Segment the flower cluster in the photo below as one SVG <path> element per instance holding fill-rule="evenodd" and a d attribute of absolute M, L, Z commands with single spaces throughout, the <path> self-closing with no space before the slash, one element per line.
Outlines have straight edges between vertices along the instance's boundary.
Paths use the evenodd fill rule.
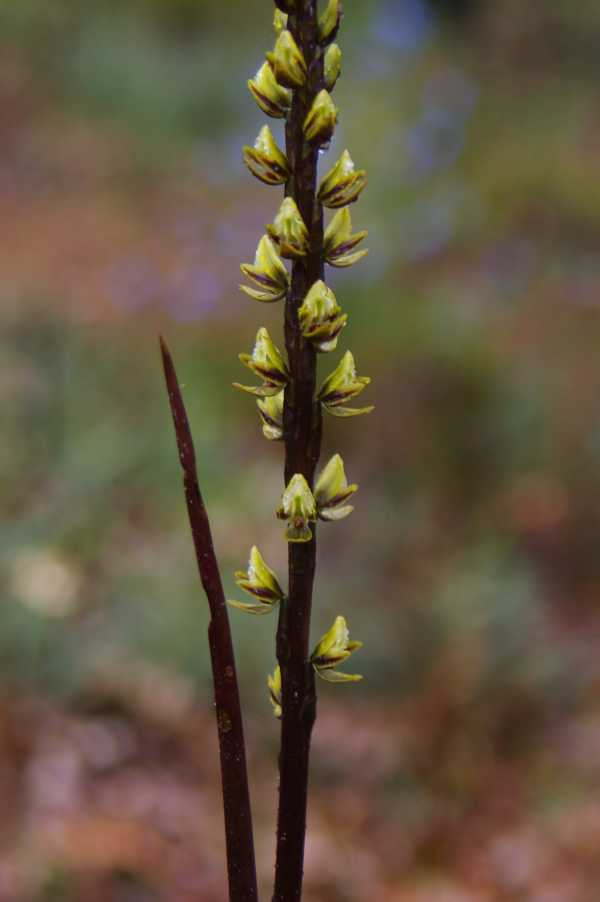
<path fill-rule="evenodd" d="M 319 268 L 310 270 L 322 273 L 325 262 L 335 268 L 347 268 L 359 262 L 368 252 L 358 247 L 367 235 L 365 230 L 353 233 L 349 205 L 355 202 L 367 184 L 366 171 L 356 168 L 347 149 L 322 178 L 316 192 L 316 204 L 334 211 L 323 233 L 319 215 L 306 222 L 302 213 L 313 208 L 295 193 L 294 169 L 300 152 L 294 141 L 301 142 L 303 159 L 327 145 L 333 137 L 340 113 L 331 97 L 342 69 L 342 52 L 335 41 L 342 17 L 341 0 L 324 2 L 317 29 L 317 57 L 295 30 L 296 0 L 275 0 L 274 45 L 248 86 L 260 109 L 273 120 L 297 117 L 284 152 L 267 124 L 262 127 L 253 145 L 243 147 L 243 159 L 249 171 L 264 184 L 285 186 L 285 196 L 259 241 L 253 264 L 243 263 L 241 269 L 249 284 L 239 286 L 249 297 L 261 302 L 289 301 L 292 279 L 285 261 L 290 261 L 293 275 L 319 254 Z M 295 472 L 286 484 L 275 516 L 286 522 L 285 537 L 289 543 L 313 543 L 316 521 L 338 521 L 349 515 L 354 508 L 348 502 L 359 486 L 348 483 L 342 458 L 335 453 L 311 483 L 308 473 Z M 240 361 L 260 379 L 260 385 L 233 385 L 255 397 L 263 433 L 268 440 L 293 440 L 286 432 L 294 408 L 286 408 L 292 376 L 288 363 L 263 326 L 258 331 L 252 352 L 240 354 Z M 319 354 L 334 351 L 348 318 L 331 287 L 319 277 L 289 307 L 299 340 Z M 353 354 L 347 350 L 315 395 L 314 405 L 335 417 L 347 418 L 371 412 L 372 406 L 358 408 L 345 406 L 371 382 L 367 376 L 358 376 Z M 254 545 L 251 551 L 247 570 L 235 573 L 237 586 L 252 597 L 251 602 L 229 601 L 231 605 L 247 613 L 264 614 L 288 602 L 277 578 Z M 362 643 L 350 641 L 345 618 L 339 615 L 315 648 L 310 661 L 317 675 L 331 682 L 354 682 L 361 677 L 336 670 Z M 282 717 L 282 675 L 279 665 L 267 681 L 275 716 Z"/>

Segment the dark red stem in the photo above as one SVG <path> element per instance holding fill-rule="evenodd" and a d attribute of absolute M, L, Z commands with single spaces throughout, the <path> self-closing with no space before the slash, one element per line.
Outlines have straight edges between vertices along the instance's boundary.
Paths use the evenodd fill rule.
<path fill-rule="evenodd" d="M 208 600 L 211 618 L 208 629 L 218 733 L 224 812 L 230 902 L 255 902 L 258 898 L 252 823 L 242 718 L 233 647 L 227 609 L 218 563 L 215 555 L 209 521 L 198 483 L 195 452 L 187 415 L 171 355 L 162 337 L 160 343 L 165 377 L 183 475 L 186 503 L 201 581 Z"/>
<path fill-rule="evenodd" d="M 291 287 L 285 309 L 285 339 L 291 377 L 285 395 L 284 425 L 286 485 L 294 474 L 301 473 L 312 487 L 321 444 L 321 410 L 315 400 L 316 378 L 316 354 L 311 344 L 302 337 L 296 312 L 312 284 L 323 277 L 323 218 L 321 205 L 316 198 L 318 150 L 307 144 L 303 134 L 303 122 L 315 96 L 323 86 L 323 64 L 317 44 L 317 0 L 299 0 L 297 12 L 289 17 L 288 26 L 302 50 L 308 67 L 308 78 L 305 88 L 295 91 L 291 112 L 286 125 L 286 151 L 293 173 L 286 192 L 295 199 L 310 234 L 309 255 L 293 263 Z M 309 638 L 311 607 L 316 558 L 316 535 L 309 543 L 289 544 L 289 590 L 287 602 L 281 605 L 277 639 L 277 655 L 282 674 L 282 721 L 280 763 L 280 781 L 274 902 L 297 902 L 301 899 L 306 821 L 310 742 L 316 711 L 314 672 L 309 662 Z"/>

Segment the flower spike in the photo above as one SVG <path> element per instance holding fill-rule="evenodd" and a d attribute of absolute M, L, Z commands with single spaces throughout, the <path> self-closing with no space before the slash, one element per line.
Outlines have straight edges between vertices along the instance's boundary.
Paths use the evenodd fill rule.
<path fill-rule="evenodd" d="M 242 264 L 240 268 L 243 274 L 258 287 L 252 288 L 240 285 L 241 290 L 256 300 L 268 303 L 278 301 L 286 295 L 289 285 L 289 275 L 272 241 L 267 234 L 260 239 L 257 247 L 254 264 Z"/>
<path fill-rule="evenodd" d="M 339 45 L 333 43 L 327 49 L 324 55 L 324 73 L 325 83 L 328 90 L 332 91 L 341 73 L 341 67 L 342 53 Z"/>
<path fill-rule="evenodd" d="M 339 334 L 346 323 L 348 318 L 347 314 L 343 314 L 334 294 L 321 279 L 312 286 L 299 309 L 298 314 L 302 335 L 313 343 L 317 351 L 327 352 L 335 349 Z"/>
<path fill-rule="evenodd" d="M 320 18 L 318 22 L 318 34 L 319 42 L 323 44 L 334 39 L 340 25 L 342 14 L 342 5 L 341 0 L 328 0 L 327 6 Z"/>
<path fill-rule="evenodd" d="M 331 265 L 338 268 L 343 268 L 351 266 L 368 254 L 368 250 L 355 251 L 354 249 L 369 233 L 365 230 L 352 234 L 352 228 L 351 215 L 348 207 L 343 207 L 334 215 L 325 231 L 324 240 L 324 252 L 326 261 Z"/>
<path fill-rule="evenodd" d="M 335 670 L 337 666 L 347 660 L 354 651 L 362 647 L 363 642 L 350 640 L 348 628 L 345 618 L 339 614 L 329 630 L 321 639 L 311 656 L 311 662 L 318 676 L 327 681 L 339 683 L 344 682 L 355 682 L 361 680 L 363 676 L 356 674 L 349 674 Z"/>
<path fill-rule="evenodd" d="M 344 469 L 343 460 L 339 454 L 335 454 L 327 464 L 318 477 L 315 487 L 314 496 L 316 501 L 319 519 L 330 521 L 340 520 L 349 515 L 354 509 L 351 505 L 344 505 L 350 496 L 356 492 L 359 487 L 355 484 L 348 485 Z"/>
<path fill-rule="evenodd" d="M 273 25 L 276 35 L 279 35 L 283 30 L 287 28 L 288 14 L 276 7 L 274 13 Z"/>
<path fill-rule="evenodd" d="M 281 502 L 276 514 L 279 519 L 287 520 L 286 536 L 287 542 L 309 542 L 312 538 L 312 531 L 309 524 L 317 520 L 317 512 L 315 499 L 307 482 L 302 474 L 295 474 L 291 479 L 282 496 Z"/>
<path fill-rule="evenodd" d="M 273 118 L 283 118 L 291 106 L 292 92 L 278 83 L 270 63 L 265 62 L 258 71 L 253 79 L 247 80 L 248 87 L 261 110 Z"/>
<path fill-rule="evenodd" d="M 306 255 L 309 247 L 308 236 L 308 231 L 295 201 L 290 197 L 286 197 L 283 201 L 273 223 L 267 226 L 267 232 L 278 248 L 280 254 L 287 258 L 298 258 Z"/>
<path fill-rule="evenodd" d="M 271 65 L 277 83 L 288 88 L 299 88 L 303 86 L 306 80 L 307 70 L 305 59 L 290 30 L 284 29 L 278 35 L 273 52 L 266 53 L 267 61 Z"/>
<path fill-rule="evenodd" d="M 253 545 L 250 554 L 247 572 L 238 570 L 235 574 L 236 584 L 244 591 L 253 596 L 255 600 L 252 604 L 234 600 L 228 600 L 228 604 L 239 609 L 243 612 L 262 615 L 270 612 L 275 604 L 284 598 L 284 594 L 275 574 L 266 564 L 257 547 Z"/>
<path fill-rule="evenodd" d="M 262 424 L 263 436 L 269 440 L 282 440 L 283 434 L 284 390 L 282 390 L 274 395 L 261 398 L 257 398 L 257 404 Z"/>
<path fill-rule="evenodd" d="M 369 413 L 373 410 L 373 406 L 361 408 L 348 408 L 340 406 L 360 393 L 372 380 L 368 377 L 357 377 L 355 362 L 351 352 L 347 351 L 336 368 L 324 381 L 317 396 L 324 408 L 332 415 L 338 417 L 349 417 Z"/>
<path fill-rule="evenodd" d="M 367 179 L 366 170 L 356 170 L 349 152 L 345 150 L 337 162 L 325 176 L 321 182 L 318 193 L 319 200 L 327 207 L 337 209 L 355 201 L 366 185 Z"/>
<path fill-rule="evenodd" d="M 261 130 L 255 141 L 254 147 L 244 146 L 243 151 L 243 160 L 250 172 L 258 179 L 267 185 L 282 185 L 290 178 L 290 169 L 288 161 L 285 155 L 279 148 L 267 124 Z"/>
<path fill-rule="evenodd" d="M 337 122 L 338 110 L 327 90 L 323 89 L 316 96 L 304 121 L 303 128 L 306 139 L 312 144 L 320 146 L 328 143 L 332 136 Z"/>
<path fill-rule="evenodd" d="M 272 341 L 266 328 L 261 327 L 257 333 L 253 350 L 251 355 L 243 353 L 239 354 L 240 361 L 263 380 L 263 386 L 247 386 L 237 383 L 233 383 L 234 387 L 259 397 L 267 397 L 278 394 L 287 382 L 289 377 L 287 366 L 280 352 Z"/>
<path fill-rule="evenodd" d="M 278 664 L 272 676 L 268 674 L 267 683 L 271 702 L 273 706 L 273 711 L 274 715 L 277 719 L 281 719 L 282 715 L 282 693 L 281 672 L 280 667 Z"/>

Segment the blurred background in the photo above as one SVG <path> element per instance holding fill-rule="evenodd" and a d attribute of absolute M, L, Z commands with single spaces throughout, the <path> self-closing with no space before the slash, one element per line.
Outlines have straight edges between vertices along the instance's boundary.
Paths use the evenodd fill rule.
<path fill-rule="evenodd" d="M 377 407 L 368 419 L 327 422 L 324 454 L 343 453 L 349 478 L 361 485 L 353 517 L 321 530 L 314 627 L 315 642 L 341 611 L 364 646 L 349 667 L 366 675 L 360 686 L 321 686 L 314 743 L 305 902 L 597 902 L 600 877 L 600 553 L 600 377 L 598 308 L 600 221 L 600 6 L 591 2 L 522 3 L 514 0 L 347 0 L 343 30 L 344 74 L 335 92 L 342 118 L 328 162 L 347 146 L 371 183 L 353 213 L 356 228 L 369 228 L 370 256 L 356 268 L 328 275 L 351 320 L 341 340 L 373 382 L 363 398 Z M 8 902 L 215 902 L 224 898 L 222 818 L 206 639 L 207 611 L 195 569 L 157 346 L 159 330 L 172 345 L 195 433 L 202 480 L 228 593 L 254 542 L 283 578 L 287 551 L 272 511 L 281 490 L 281 446 L 263 441 L 253 401 L 230 388 L 244 373 L 235 355 L 250 349 L 259 324 L 281 342 L 281 307 L 252 304 L 237 289 L 240 262 L 249 261 L 281 195 L 252 181 L 239 154 L 265 121 L 244 86 L 272 42 L 272 5 L 264 0 L 21 0 L 0 5 L 1 541 L 0 574 L 0 901 Z M 232 614 L 247 723 L 261 885 L 270 897 L 279 732 L 266 695 L 265 676 L 274 667 L 274 619 Z M 319 361 L 324 376 L 341 355 Z"/>

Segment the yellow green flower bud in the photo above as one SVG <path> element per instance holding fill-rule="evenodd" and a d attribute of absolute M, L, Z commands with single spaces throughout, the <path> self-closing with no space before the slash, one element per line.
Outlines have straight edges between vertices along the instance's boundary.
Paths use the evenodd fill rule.
<path fill-rule="evenodd" d="M 283 118 L 291 106 L 292 92 L 277 82 L 274 72 L 269 62 L 265 62 L 258 71 L 253 79 L 248 80 L 248 87 L 261 110 L 273 118 Z"/>
<path fill-rule="evenodd" d="M 276 7 L 275 10 L 273 23 L 276 34 L 279 35 L 281 31 L 287 28 L 288 14 Z"/>
<path fill-rule="evenodd" d="M 298 258 L 306 255 L 309 247 L 308 231 L 295 201 L 290 197 L 286 197 L 283 201 L 273 223 L 267 226 L 267 231 L 282 256 L 288 258 Z"/>
<path fill-rule="evenodd" d="M 324 381 L 317 396 L 326 410 L 331 414 L 338 417 L 349 417 L 369 413 L 373 410 L 373 406 L 362 408 L 348 408 L 340 406 L 360 393 L 372 380 L 368 377 L 358 377 L 352 352 L 347 351 L 336 368 Z"/>
<path fill-rule="evenodd" d="M 316 96 L 304 121 L 303 128 L 306 139 L 313 145 L 323 145 L 329 142 L 333 134 L 337 121 L 338 111 L 328 91 L 323 89 Z"/>
<path fill-rule="evenodd" d="M 356 201 L 359 195 L 367 184 L 366 170 L 355 170 L 353 162 L 348 151 L 345 150 L 337 162 L 325 176 L 321 182 L 317 196 L 324 206 L 331 208 L 339 208 Z"/>
<path fill-rule="evenodd" d="M 288 380 L 289 376 L 287 366 L 280 352 L 272 341 L 266 328 L 261 327 L 257 333 L 253 350 L 251 355 L 244 353 L 239 354 L 240 361 L 263 380 L 263 386 L 247 386 L 237 383 L 233 383 L 234 387 L 260 397 L 268 397 L 279 393 Z"/>
<path fill-rule="evenodd" d="M 287 520 L 286 539 L 290 542 L 306 542 L 312 539 L 312 531 L 309 524 L 317 520 L 317 512 L 315 500 L 308 484 L 302 474 L 295 474 L 291 479 L 282 496 L 281 502 L 276 514 L 279 519 Z"/>
<path fill-rule="evenodd" d="M 348 485 L 344 469 L 343 460 L 339 454 L 335 454 L 330 460 L 320 474 L 316 482 L 314 494 L 319 518 L 328 521 L 340 520 L 347 516 L 353 511 L 353 507 L 343 503 L 358 490 L 358 485 L 354 484 Z"/>
<path fill-rule="evenodd" d="M 281 719 L 282 715 L 282 687 L 280 666 L 277 665 L 272 676 L 268 674 L 267 683 L 269 691 L 270 699 L 274 709 L 273 713 L 276 718 Z"/>
<path fill-rule="evenodd" d="M 247 571 L 236 571 L 235 576 L 236 584 L 244 591 L 253 596 L 256 600 L 252 603 L 241 602 L 234 600 L 228 600 L 228 604 L 247 613 L 258 614 L 265 614 L 270 612 L 275 604 L 284 598 L 284 594 L 274 572 L 268 567 L 257 548 L 253 546 L 250 552 L 248 567 Z"/>
<path fill-rule="evenodd" d="M 278 35 L 273 51 L 266 54 L 267 59 L 273 70 L 276 81 L 281 85 L 288 88 L 299 88 L 305 84 L 307 73 L 307 66 L 302 51 L 298 46 L 290 30 L 284 29 Z"/>
<path fill-rule="evenodd" d="M 283 436 L 284 389 L 277 393 L 278 394 L 257 399 L 257 404 L 262 423 L 262 427 L 263 435 L 269 440 L 281 440 Z"/>
<path fill-rule="evenodd" d="M 317 351 L 326 352 L 335 349 L 340 331 L 346 324 L 348 318 L 347 314 L 343 314 L 334 294 L 321 279 L 312 286 L 299 309 L 298 314 L 302 335 L 313 343 Z"/>
<path fill-rule="evenodd" d="M 342 53 L 339 45 L 334 43 L 329 45 L 324 55 L 324 73 L 325 83 L 328 90 L 332 91 L 341 73 L 341 67 Z"/>
<path fill-rule="evenodd" d="M 254 147 L 244 146 L 243 151 L 243 159 L 250 172 L 258 179 L 267 185 L 280 185 L 285 183 L 290 175 L 290 169 L 288 161 L 285 155 L 279 148 L 267 124 L 261 130 L 255 141 Z"/>
<path fill-rule="evenodd" d="M 318 23 L 318 39 L 321 44 L 334 39 L 340 24 L 342 15 L 342 4 L 341 0 L 328 0 L 327 7 L 319 18 Z"/>
<path fill-rule="evenodd" d="M 241 290 L 253 298 L 262 302 L 275 302 L 285 297 L 289 286 L 289 275 L 272 241 L 267 234 L 260 239 L 256 252 L 254 264 L 242 264 L 240 268 L 243 274 L 258 287 L 252 288 L 240 285 Z"/>
<path fill-rule="evenodd" d="M 311 662 L 318 676 L 327 681 L 339 683 L 344 682 L 355 682 L 361 680 L 363 676 L 356 674 L 348 674 L 334 669 L 340 664 L 346 661 L 354 651 L 362 647 L 363 642 L 350 640 L 346 619 L 340 615 L 335 620 L 331 628 L 321 639 L 311 656 Z"/>
<path fill-rule="evenodd" d="M 351 215 L 348 207 L 343 207 L 334 215 L 325 231 L 324 240 L 324 253 L 326 261 L 334 267 L 343 268 L 351 266 L 367 255 L 368 250 L 353 251 L 354 249 L 369 233 L 365 230 L 352 234 L 352 228 Z"/>

